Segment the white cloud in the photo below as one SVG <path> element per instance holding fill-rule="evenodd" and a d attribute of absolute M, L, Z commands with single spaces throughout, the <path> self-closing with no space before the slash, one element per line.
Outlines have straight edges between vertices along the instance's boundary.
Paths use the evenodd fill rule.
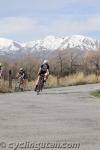
<path fill-rule="evenodd" d="M 86 20 L 82 20 L 84 21 L 80 20 L 68 19 L 69 20 L 63 19 L 65 18 L 56 21 L 51 25 L 51 29 L 50 30 L 57 35 L 63 35 L 61 36 L 65 35 L 80 34 L 91 32 L 100 31 L 100 15 L 95 15 L 97 16 L 92 16 L 92 17 Z"/>
<path fill-rule="evenodd" d="M 18 37 L 19 35 L 19 39 L 24 40 L 38 39 L 43 38 L 43 37 L 48 35 L 51 34 L 59 36 L 66 36 L 74 34 L 82 34 L 90 32 L 100 31 L 100 14 L 97 15 L 91 17 L 86 20 L 75 19 L 70 17 L 66 19 L 67 18 L 63 18 L 65 17 L 53 21 L 53 22 L 46 24 L 40 22 L 35 19 L 26 17 L 11 17 L 3 19 L 0 22 L 0 36 L 4 36 L 6 39 L 6 36 L 13 35 L 18 38 Z"/>
<path fill-rule="evenodd" d="M 32 31 L 34 32 L 43 30 L 44 27 L 35 20 L 30 19 L 32 18 L 22 17 L 7 17 L 9 18 L 5 18 L 1 20 L 0 21 L 0 36 L 5 36 L 11 34 L 22 33 L 27 32 L 25 33 L 29 32 L 33 32 Z"/>

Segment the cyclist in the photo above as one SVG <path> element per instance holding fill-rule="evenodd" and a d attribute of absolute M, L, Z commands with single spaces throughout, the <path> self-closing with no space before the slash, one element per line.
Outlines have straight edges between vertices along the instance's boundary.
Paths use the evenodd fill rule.
<path fill-rule="evenodd" d="M 24 69 L 22 68 L 20 68 L 18 73 L 17 78 L 20 78 L 25 79 L 26 74 L 25 73 Z"/>
<path fill-rule="evenodd" d="M 22 68 L 20 68 L 18 74 L 17 73 L 17 77 L 19 80 L 20 84 L 23 84 L 24 88 L 26 87 L 26 82 L 27 76 L 25 70 Z"/>
<path fill-rule="evenodd" d="M 44 82 L 46 82 L 46 80 L 47 80 L 49 75 L 49 71 L 50 67 L 49 68 L 48 60 L 44 60 L 40 68 L 38 73 L 38 77 L 35 88 L 35 92 L 37 89 L 38 83 L 41 75 L 44 75 Z"/>

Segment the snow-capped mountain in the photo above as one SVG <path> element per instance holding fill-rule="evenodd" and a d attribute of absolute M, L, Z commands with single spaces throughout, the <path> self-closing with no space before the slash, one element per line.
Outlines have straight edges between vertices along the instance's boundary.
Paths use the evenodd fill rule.
<path fill-rule="evenodd" d="M 71 36 L 65 39 L 64 40 L 59 48 L 59 49 L 63 50 L 64 49 L 70 48 L 68 49 L 72 48 L 70 49 L 74 48 L 82 50 L 98 50 L 100 47 L 100 41 L 98 40 L 93 39 L 89 37 L 82 36 L 78 35 L 75 35 Z"/>
<path fill-rule="evenodd" d="M 48 36 L 42 40 L 38 40 L 25 43 L 20 43 L 15 41 L 2 38 L 0 38 L 0 55 L 6 55 L 21 54 L 19 53 L 23 54 L 27 52 L 29 53 L 33 53 L 37 52 L 40 53 L 46 51 L 44 52 L 48 52 L 58 50 L 74 49 L 83 50 L 81 51 L 88 50 L 100 50 L 100 40 L 92 39 L 92 38 L 79 35 L 73 35 L 73 36 L 61 38 L 52 36 Z"/>
<path fill-rule="evenodd" d="M 61 38 L 58 38 L 53 36 L 49 36 L 42 40 L 33 41 L 26 43 L 22 44 L 24 48 L 25 47 L 27 49 L 31 49 L 31 52 L 35 50 L 39 51 L 44 50 L 57 50 L 57 49 L 61 50 L 76 48 L 82 50 L 98 50 L 100 47 L 100 41 L 95 39 L 92 39 L 92 38 L 79 35 L 73 35 L 73 36 Z"/>
<path fill-rule="evenodd" d="M 63 41 L 63 38 L 57 38 L 53 36 L 48 36 L 42 40 L 33 41 L 26 43 L 25 43 L 21 45 L 27 49 L 31 49 L 31 52 L 35 50 L 39 51 L 44 50 L 54 50 L 58 49 L 61 45 Z"/>
<path fill-rule="evenodd" d="M 12 40 L 4 39 L 5 38 L 0 38 L 0 55 L 5 55 L 9 54 L 7 55 L 11 54 L 15 54 L 17 52 L 22 50 L 22 48 L 21 44 Z"/>

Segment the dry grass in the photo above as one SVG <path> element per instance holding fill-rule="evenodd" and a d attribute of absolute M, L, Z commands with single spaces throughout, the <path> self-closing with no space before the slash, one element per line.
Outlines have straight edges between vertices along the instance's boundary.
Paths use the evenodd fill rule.
<path fill-rule="evenodd" d="M 65 86 L 80 85 L 85 84 L 100 83 L 100 76 L 96 76 L 95 74 L 88 75 L 86 76 L 82 73 L 78 73 L 76 74 L 75 74 L 61 78 L 58 80 L 57 81 L 57 77 L 51 76 L 50 77 L 48 81 L 48 86 L 51 87 Z"/>
<path fill-rule="evenodd" d="M 53 76 L 49 76 L 48 81 L 47 80 L 48 87 L 55 87 L 59 86 L 58 82 L 56 81 L 58 81 L 57 78 L 58 77 Z"/>
<path fill-rule="evenodd" d="M 3 80 L 0 80 L 0 93 L 4 93 L 13 92 L 11 91 L 13 90 L 9 89 L 8 82 L 4 82 Z"/>
<path fill-rule="evenodd" d="M 9 88 L 9 84 L 8 81 L 6 81 L 0 80 L 0 93 L 4 93 L 15 92 L 16 82 L 17 81 L 13 80 L 12 85 L 12 89 Z M 26 91 L 33 90 L 34 84 L 34 82 L 30 82 L 26 81 L 26 85 L 24 89 Z"/>
<path fill-rule="evenodd" d="M 74 85 L 85 84 L 85 77 L 83 73 L 78 73 L 80 74 L 75 74 L 68 76 L 65 77 L 60 79 L 60 85 L 65 86 Z"/>
<path fill-rule="evenodd" d="M 64 86 L 80 85 L 85 84 L 100 83 L 100 76 L 96 76 L 95 74 L 88 75 L 86 76 L 82 73 L 79 73 L 75 74 L 68 76 L 60 78 L 59 79 L 55 76 L 49 76 L 49 78 L 47 82 L 47 86 L 48 88 L 52 88 Z M 15 86 L 13 82 L 13 88 L 12 90 L 8 88 L 8 82 L 5 82 L 1 81 L 3 82 L 0 81 L 0 93 L 4 93 L 14 91 L 14 88 Z M 35 85 L 35 82 L 37 81 L 33 81 L 28 83 L 27 84 L 26 90 L 33 90 Z"/>

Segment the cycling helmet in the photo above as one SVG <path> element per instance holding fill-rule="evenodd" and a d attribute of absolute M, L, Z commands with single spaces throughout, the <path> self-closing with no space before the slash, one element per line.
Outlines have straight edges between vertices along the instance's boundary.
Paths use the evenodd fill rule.
<path fill-rule="evenodd" d="M 20 71 L 23 71 L 23 68 L 20 68 Z"/>
<path fill-rule="evenodd" d="M 44 60 L 43 63 L 43 64 L 47 64 L 48 62 L 48 60 Z"/>

